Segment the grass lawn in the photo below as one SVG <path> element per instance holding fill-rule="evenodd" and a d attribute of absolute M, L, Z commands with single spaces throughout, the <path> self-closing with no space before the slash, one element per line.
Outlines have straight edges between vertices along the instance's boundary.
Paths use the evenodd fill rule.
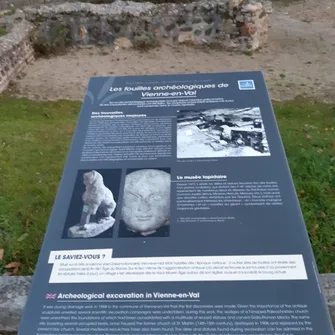
<path fill-rule="evenodd" d="M 23 99 L 0 97 L 0 249 L 4 249 L 3 259 L 0 263 L 0 274 L 6 272 L 5 265 L 12 262 L 20 263 L 17 274 L 26 275 L 33 273 L 60 179 L 81 104 L 77 102 L 65 101 L 39 103 Z M 320 272 L 335 272 L 335 110 L 335 106 L 307 101 L 297 100 L 292 102 L 275 104 L 276 115 L 308 230 Z"/>
<path fill-rule="evenodd" d="M 7 33 L 7 28 L 4 24 L 0 24 L 0 37 L 6 35 Z"/>

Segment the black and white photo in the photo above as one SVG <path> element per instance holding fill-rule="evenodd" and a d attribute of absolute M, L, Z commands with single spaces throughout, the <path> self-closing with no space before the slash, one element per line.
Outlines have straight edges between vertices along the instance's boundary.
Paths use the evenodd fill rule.
<path fill-rule="evenodd" d="M 115 220 L 115 214 L 118 203 L 118 198 L 121 176 L 121 169 L 93 170 L 79 170 L 71 201 L 70 207 L 66 221 L 63 234 L 63 238 L 77 238 L 112 237 Z"/>
<path fill-rule="evenodd" d="M 270 153 L 263 121 L 261 115 L 260 107 L 251 107 L 249 108 L 233 109 L 187 110 L 183 110 L 177 111 L 177 158 L 195 158 L 218 157 L 236 157 L 259 156 L 270 156 Z"/>
<path fill-rule="evenodd" d="M 128 169 L 125 179 L 124 191 L 122 203 L 121 218 L 119 233 L 119 237 L 165 237 L 169 236 L 170 220 L 170 189 L 171 177 L 169 168 L 164 168 L 160 169 L 154 168 L 148 168 L 144 169 Z"/>

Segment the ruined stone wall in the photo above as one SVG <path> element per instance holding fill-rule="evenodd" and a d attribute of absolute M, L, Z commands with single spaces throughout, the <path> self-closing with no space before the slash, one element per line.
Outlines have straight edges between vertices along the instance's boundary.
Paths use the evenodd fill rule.
<path fill-rule="evenodd" d="M 269 8 L 265 9 L 261 3 L 250 0 L 201 0 L 193 3 L 183 4 L 166 3 L 157 5 L 149 2 L 130 2 L 117 0 L 111 4 L 105 4 L 97 5 L 81 2 L 46 5 L 35 7 L 26 7 L 12 15 L 0 17 L 0 23 L 4 20 L 8 21 L 8 34 L 0 38 L 0 93 L 4 90 L 10 81 L 33 59 L 34 51 L 39 47 L 48 53 L 60 46 L 64 49 L 68 45 L 83 45 L 87 44 L 102 45 L 114 45 L 118 47 L 120 39 L 126 40 L 128 46 L 137 43 L 149 45 L 156 45 L 164 39 L 175 43 L 200 44 L 220 43 L 223 48 L 245 52 L 255 50 L 266 45 L 268 37 L 268 18 Z M 46 2 L 50 0 L 21 0 L 33 2 L 40 1 Z"/>
<path fill-rule="evenodd" d="M 37 6 L 43 4 L 49 4 L 54 3 L 57 1 L 49 0 L 0 0 L 0 10 L 5 10 L 11 8 L 11 6 L 13 6 L 17 8 L 20 8 L 26 6 Z M 67 0 L 70 1 L 72 0 Z"/>
<path fill-rule="evenodd" d="M 33 60 L 34 56 L 34 51 L 30 42 L 30 33 L 32 29 L 32 25 L 28 22 L 23 20 L 22 21 L 14 23 L 8 27 L 9 32 L 7 35 L 0 37 L 0 93 L 6 88 L 8 84 L 27 64 Z"/>
<path fill-rule="evenodd" d="M 268 12 L 261 3 L 244 0 L 214 0 L 202 1 L 185 4 L 177 4 L 169 3 L 156 5 L 148 2 L 144 3 L 117 1 L 111 4 L 97 5 L 86 3 L 67 3 L 59 5 L 43 6 L 36 8 L 25 8 L 26 18 L 38 27 L 41 42 L 52 43 L 60 39 L 65 40 L 72 45 L 90 44 L 103 45 L 113 44 L 116 39 L 122 37 L 127 38 L 132 41 L 144 40 L 153 41 L 165 38 L 173 42 L 186 43 L 207 43 L 224 42 L 227 47 L 243 51 L 254 50 L 266 45 L 268 36 Z"/>

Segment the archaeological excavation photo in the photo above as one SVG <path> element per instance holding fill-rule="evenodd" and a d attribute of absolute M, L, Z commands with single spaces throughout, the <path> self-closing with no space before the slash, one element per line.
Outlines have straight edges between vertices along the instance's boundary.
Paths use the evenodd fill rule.
<path fill-rule="evenodd" d="M 269 156 L 270 152 L 267 140 L 264 124 L 259 107 L 254 108 L 230 109 L 199 110 L 195 111 L 191 110 L 182 110 L 177 112 L 177 158 L 240 157 Z"/>

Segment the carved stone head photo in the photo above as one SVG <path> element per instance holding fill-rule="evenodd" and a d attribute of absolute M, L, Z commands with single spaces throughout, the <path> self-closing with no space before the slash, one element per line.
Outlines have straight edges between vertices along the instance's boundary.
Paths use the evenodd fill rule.
<path fill-rule="evenodd" d="M 170 221 L 170 174 L 164 171 L 156 169 L 145 169 L 132 172 L 126 176 L 122 208 L 122 219 L 128 230 L 139 233 L 144 236 L 150 235 L 156 232 L 156 230 L 163 226 L 169 225 Z"/>

